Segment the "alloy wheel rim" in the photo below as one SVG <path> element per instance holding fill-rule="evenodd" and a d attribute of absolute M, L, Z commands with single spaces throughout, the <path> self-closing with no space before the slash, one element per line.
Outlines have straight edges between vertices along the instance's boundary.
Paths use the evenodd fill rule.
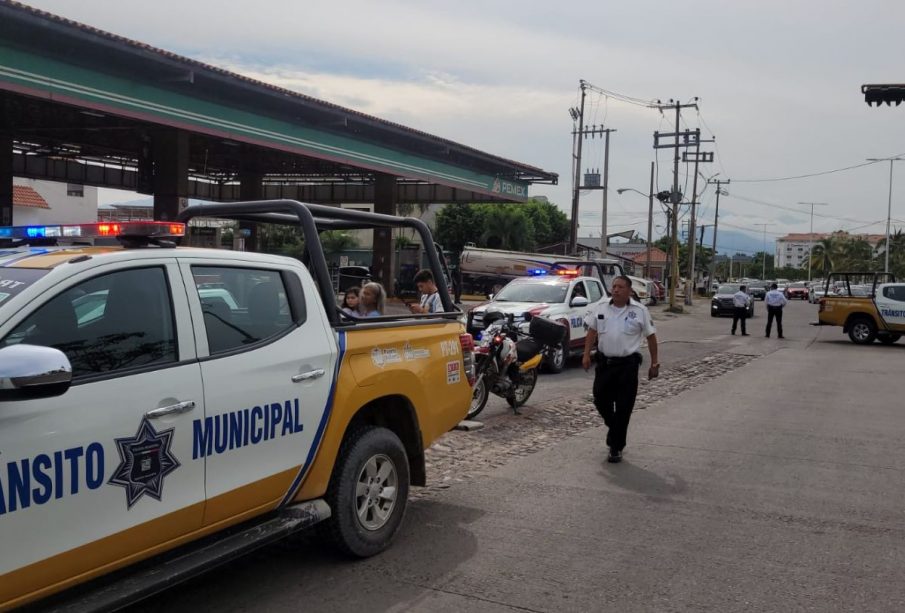
<path fill-rule="evenodd" d="M 370 458 L 364 464 L 357 479 L 355 497 L 353 502 L 357 519 L 362 527 L 370 531 L 380 530 L 389 520 L 395 507 L 398 496 L 398 474 L 394 463 L 386 454 L 377 454 Z"/>

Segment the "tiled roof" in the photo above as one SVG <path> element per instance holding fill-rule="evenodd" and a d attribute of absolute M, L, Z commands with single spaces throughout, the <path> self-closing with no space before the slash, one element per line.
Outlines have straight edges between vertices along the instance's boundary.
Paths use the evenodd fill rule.
<path fill-rule="evenodd" d="M 18 185 L 13 185 L 13 206 L 19 206 L 37 208 L 50 209 L 48 204 L 41 195 L 30 186 Z"/>
<path fill-rule="evenodd" d="M 651 249 L 650 262 L 667 262 L 667 254 L 659 248 L 655 247 Z M 628 258 L 637 263 L 646 262 L 647 260 L 647 251 L 646 250 L 633 254 L 625 254 L 624 257 Z"/>

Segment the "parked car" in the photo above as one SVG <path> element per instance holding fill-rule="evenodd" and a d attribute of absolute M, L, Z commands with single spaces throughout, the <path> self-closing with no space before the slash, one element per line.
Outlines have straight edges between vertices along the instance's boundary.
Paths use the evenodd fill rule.
<path fill-rule="evenodd" d="M 712 298 L 711 313 L 712 318 L 727 315 L 733 315 L 734 311 L 734 295 L 740 290 L 740 284 L 724 284 L 719 286 L 716 292 Z M 754 299 L 749 300 L 747 317 L 754 317 Z"/>
<path fill-rule="evenodd" d="M 804 282 L 797 282 L 789 284 L 785 289 L 784 292 L 785 297 L 789 300 L 795 299 L 808 300 L 809 292 L 808 285 Z"/>
<path fill-rule="evenodd" d="M 764 283 L 761 282 L 757 283 L 752 283 L 748 288 L 748 292 L 752 297 L 753 299 L 760 300 L 765 300 L 766 295 L 767 291 L 767 287 Z"/>
<path fill-rule="evenodd" d="M 809 293 L 808 299 L 810 303 L 815 304 L 819 303 L 819 300 L 826 295 L 826 291 L 824 287 L 813 287 Z"/>
<path fill-rule="evenodd" d="M 544 317 L 561 324 L 570 331 L 562 346 L 545 359 L 545 367 L 552 372 L 561 372 L 569 355 L 582 351 L 586 332 L 584 325 L 584 318 L 588 311 L 608 296 L 600 280 L 592 277 L 544 274 L 513 279 L 495 295 L 492 300 L 477 306 L 469 314 L 468 331 L 479 336 L 485 328 L 484 317 L 489 310 L 514 315 L 514 322 L 517 326 L 526 321 L 526 313 L 534 317 Z"/>

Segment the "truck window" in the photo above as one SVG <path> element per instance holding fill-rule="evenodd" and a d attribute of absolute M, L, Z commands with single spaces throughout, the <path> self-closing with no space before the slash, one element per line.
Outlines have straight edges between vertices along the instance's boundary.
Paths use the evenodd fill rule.
<path fill-rule="evenodd" d="M 271 338 L 275 338 L 296 325 L 292 318 L 287 291 L 279 271 L 245 268 L 193 266 L 192 271 L 202 308 L 205 330 L 211 355 L 235 350 Z"/>
<path fill-rule="evenodd" d="M 883 289 L 883 295 L 887 298 L 892 300 L 905 302 L 905 286 L 888 286 Z"/>
<path fill-rule="evenodd" d="M 54 347 L 66 354 L 71 364 L 74 377 L 101 374 L 150 365 L 170 363 L 178 360 L 172 304 L 165 271 L 159 267 L 120 271 L 96 277 L 62 292 L 40 307 L 9 333 L 0 346 L 21 343 Z"/>
<path fill-rule="evenodd" d="M 595 302 L 599 300 L 602 296 L 602 289 L 599 282 L 595 281 L 585 281 L 588 288 L 589 294 L 588 298 L 590 302 Z"/>

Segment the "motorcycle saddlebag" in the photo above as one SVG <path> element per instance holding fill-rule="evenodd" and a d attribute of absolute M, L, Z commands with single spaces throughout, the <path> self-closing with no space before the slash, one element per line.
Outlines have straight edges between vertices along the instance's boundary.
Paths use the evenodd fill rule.
<path fill-rule="evenodd" d="M 530 320 L 529 327 L 529 335 L 541 343 L 548 346 L 555 346 L 563 342 L 566 336 L 567 330 L 563 325 L 545 318 L 539 317 L 534 317 Z"/>
<path fill-rule="evenodd" d="M 517 342 L 516 346 L 518 362 L 525 362 L 541 352 L 543 346 L 535 340 L 531 338 L 524 338 Z"/>

